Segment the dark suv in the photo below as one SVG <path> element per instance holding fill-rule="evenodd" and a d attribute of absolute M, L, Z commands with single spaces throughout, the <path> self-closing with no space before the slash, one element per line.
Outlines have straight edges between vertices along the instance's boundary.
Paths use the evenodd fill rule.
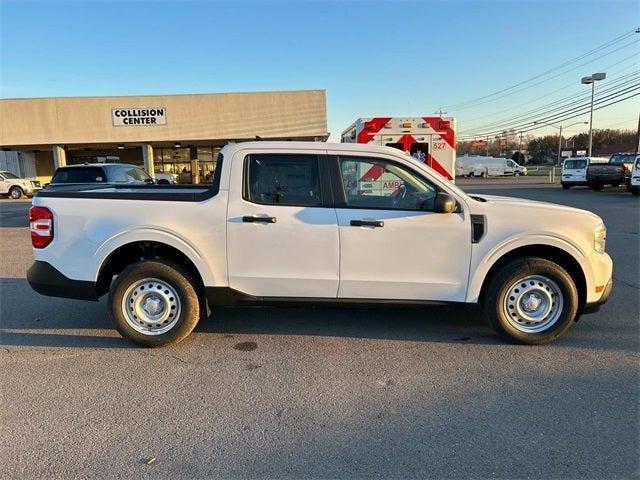
<path fill-rule="evenodd" d="M 105 163 L 103 164 L 92 164 L 72 165 L 58 168 L 55 172 L 50 183 L 46 186 L 49 190 L 57 186 L 63 185 L 82 184 L 128 184 L 137 185 L 154 183 L 153 178 L 143 169 L 134 165 L 126 164 Z"/>

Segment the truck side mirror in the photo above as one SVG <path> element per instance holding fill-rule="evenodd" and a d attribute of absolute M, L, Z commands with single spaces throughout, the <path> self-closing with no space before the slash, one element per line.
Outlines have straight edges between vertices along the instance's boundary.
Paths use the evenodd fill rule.
<path fill-rule="evenodd" d="M 445 192 L 438 192 L 436 195 L 434 205 L 434 213 L 440 213 L 449 214 L 455 212 L 457 206 L 457 202 L 452 196 Z"/>

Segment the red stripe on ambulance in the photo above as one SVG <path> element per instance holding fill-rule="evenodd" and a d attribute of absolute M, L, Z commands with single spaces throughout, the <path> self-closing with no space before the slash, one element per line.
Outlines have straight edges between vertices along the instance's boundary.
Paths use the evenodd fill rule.
<path fill-rule="evenodd" d="M 397 148 L 404 151 L 425 163 L 447 179 L 453 181 L 455 174 L 456 140 L 455 123 L 454 117 L 428 116 L 421 117 L 383 117 L 359 118 L 341 134 L 341 142 L 346 143 L 367 143 Z M 378 166 L 373 166 L 361 176 L 361 181 L 377 181 L 382 179 L 384 175 L 383 169 Z"/>

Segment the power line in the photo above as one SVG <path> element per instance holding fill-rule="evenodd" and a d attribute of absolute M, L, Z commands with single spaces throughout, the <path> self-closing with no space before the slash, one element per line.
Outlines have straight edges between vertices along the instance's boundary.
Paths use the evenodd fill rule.
<path fill-rule="evenodd" d="M 594 108 L 594 112 L 608 107 L 631 99 L 640 95 L 640 91 L 637 92 L 620 99 L 614 101 Z M 517 133 L 521 135 L 538 129 L 547 127 L 547 125 L 535 125 L 530 128 L 524 129 L 519 130 Z M 573 119 L 585 114 L 590 110 L 587 110 L 582 112 L 566 117 L 556 120 L 557 121 L 564 121 Z M 476 139 L 490 136 L 490 134 L 486 134 L 484 135 L 478 135 L 474 137 L 471 137 L 467 140 L 461 140 L 464 141 L 470 141 Z"/>
<path fill-rule="evenodd" d="M 595 111 L 617 104 L 625 101 L 640 95 L 640 91 L 636 91 L 638 92 L 626 97 L 607 104 L 594 108 L 594 112 Z M 586 110 L 586 111 L 576 114 L 572 116 L 560 119 L 560 120 L 564 121 L 572 119 L 582 115 L 588 112 L 590 110 Z M 524 133 L 535 130 L 545 127 L 545 125 L 538 125 L 533 128 L 521 131 Z"/>
<path fill-rule="evenodd" d="M 547 78 L 537 83 L 520 88 L 491 99 L 478 102 L 457 108 L 457 111 L 475 107 L 496 101 L 503 98 L 510 96 L 554 79 L 571 72 L 580 67 L 585 66 L 593 62 L 632 45 L 639 41 L 635 38 L 634 40 L 616 49 L 594 58 L 588 61 L 570 68 L 555 75 Z M 449 107 L 449 111 L 453 110 L 453 108 Z"/>
<path fill-rule="evenodd" d="M 470 119 L 463 122 L 466 124 L 482 119 L 495 116 L 505 112 L 513 110 L 523 106 L 532 104 L 539 100 L 546 98 L 560 91 L 565 90 L 569 87 L 577 85 L 574 80 L 551 92 L 548 92 L 541 96 L 526 102 L 504 109 L 500 111 L 491 113 Z M 634 52 L 633 54 L 615 63 L 602 68 L 602 71 L 610 72 L 610 69 L 630 59 L 634 59 L 638 57 L 637 53 Z M 620 70 L 619 73 L 631 67 L 635 67 L 638 62 L 632 62 L 632 63 Z M 544 106 L 539 107 L 544 109 Z"/>
<path fill-rule="evenodd" d="M 525 84 L 538 79 L 546 75 L 589 56 L 608 47 L 620 42 L 632 36 L 639 31 L 637 29 L 633 29 L 609 41 L 604 44 L 548 70 L 511 86 L 481 97 L 456 104 L 446 105 L 441 108 L 446 108 L 450 110 L 481 101 L 511 90 Z M 628 43 L 625 47 L 629 45 Z"/>
<path fill-rule="evenodd" d="M 537 116 L 552 112 L 559 109 L 565 108 L 588 99 L 591 95 L 584 92 L 574 94 L 525 112 L 513 117 L 496 121 L 471 129 L 462 130 L 458 135 L 465 135 L 469 132 L 481 130 L 486 130 L 490 128 L 498 128 L 501 126 L 506 126 L 523 121 L 532 116 Z M 600 96 L 617 88 L 631 83 L 637 80 L 640 71 L 635 71 L 622 76 L 608 83 L 605 89 L 599 90 L 598 95 Z M 572 101 L 543 112 L 540 111 L 570 100 Z"/>
<path fill-rule="evenodd" d="M 583 99 L 566 104 L 544 112 L 539 112 L 538 115 L 520 118 L 516 121 L 509 123 L 507 127 L 496 128 L 495 130 L 484 131 L 472 134 L 461 134 L 460 137 L 467 137 L 472 138 L 485 136 L 503 132 L 510 129 L 518 130 L 529 126 L 535 121 L 558 121 L 559 117 L 590 106 L 590 94 Z M 636 83 L 628 87 L 628 83 L 637 82 L 637 79 L 633 79 L 615 87 L 617 90 L 612 93 L 613 87 L 600 92 L 595 101 L 594 105 L 625 94 L 631 91 L 636 90 L 640 87 L 640 83 Z M 563 109 L 564 110 L 557 113 L 552 112 Z"/>

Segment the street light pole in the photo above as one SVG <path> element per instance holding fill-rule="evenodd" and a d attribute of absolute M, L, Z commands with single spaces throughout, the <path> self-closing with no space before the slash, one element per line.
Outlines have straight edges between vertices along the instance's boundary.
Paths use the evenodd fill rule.
<path fill-rule="evenodd" d="M 592 147 L 593 132 L 592 130 L 593 110 L 594 98 L 595 86 L 595 82 L 594 80 L 591 84 L 592 88 L 591 97 L 590 109 L 589 130 L 589 136 L 588 145 L 587 156 L 591 157 Z"/>
<path fill-rule="evenodd" d="M 591 84 L 592 88 L 591 96 L 590 109 L 589 132 L 589 139 L 588 143 L 587 156 L 592 156 L 592 145 L 593 133 L 592 129 L 593 111 L 594 104 L 595 82 L 606 78 L 606 73 L 602 72 L 600 73 L 595 73 L 590 76 L 584 77 L 580 80 L 582 84 Z"/>

